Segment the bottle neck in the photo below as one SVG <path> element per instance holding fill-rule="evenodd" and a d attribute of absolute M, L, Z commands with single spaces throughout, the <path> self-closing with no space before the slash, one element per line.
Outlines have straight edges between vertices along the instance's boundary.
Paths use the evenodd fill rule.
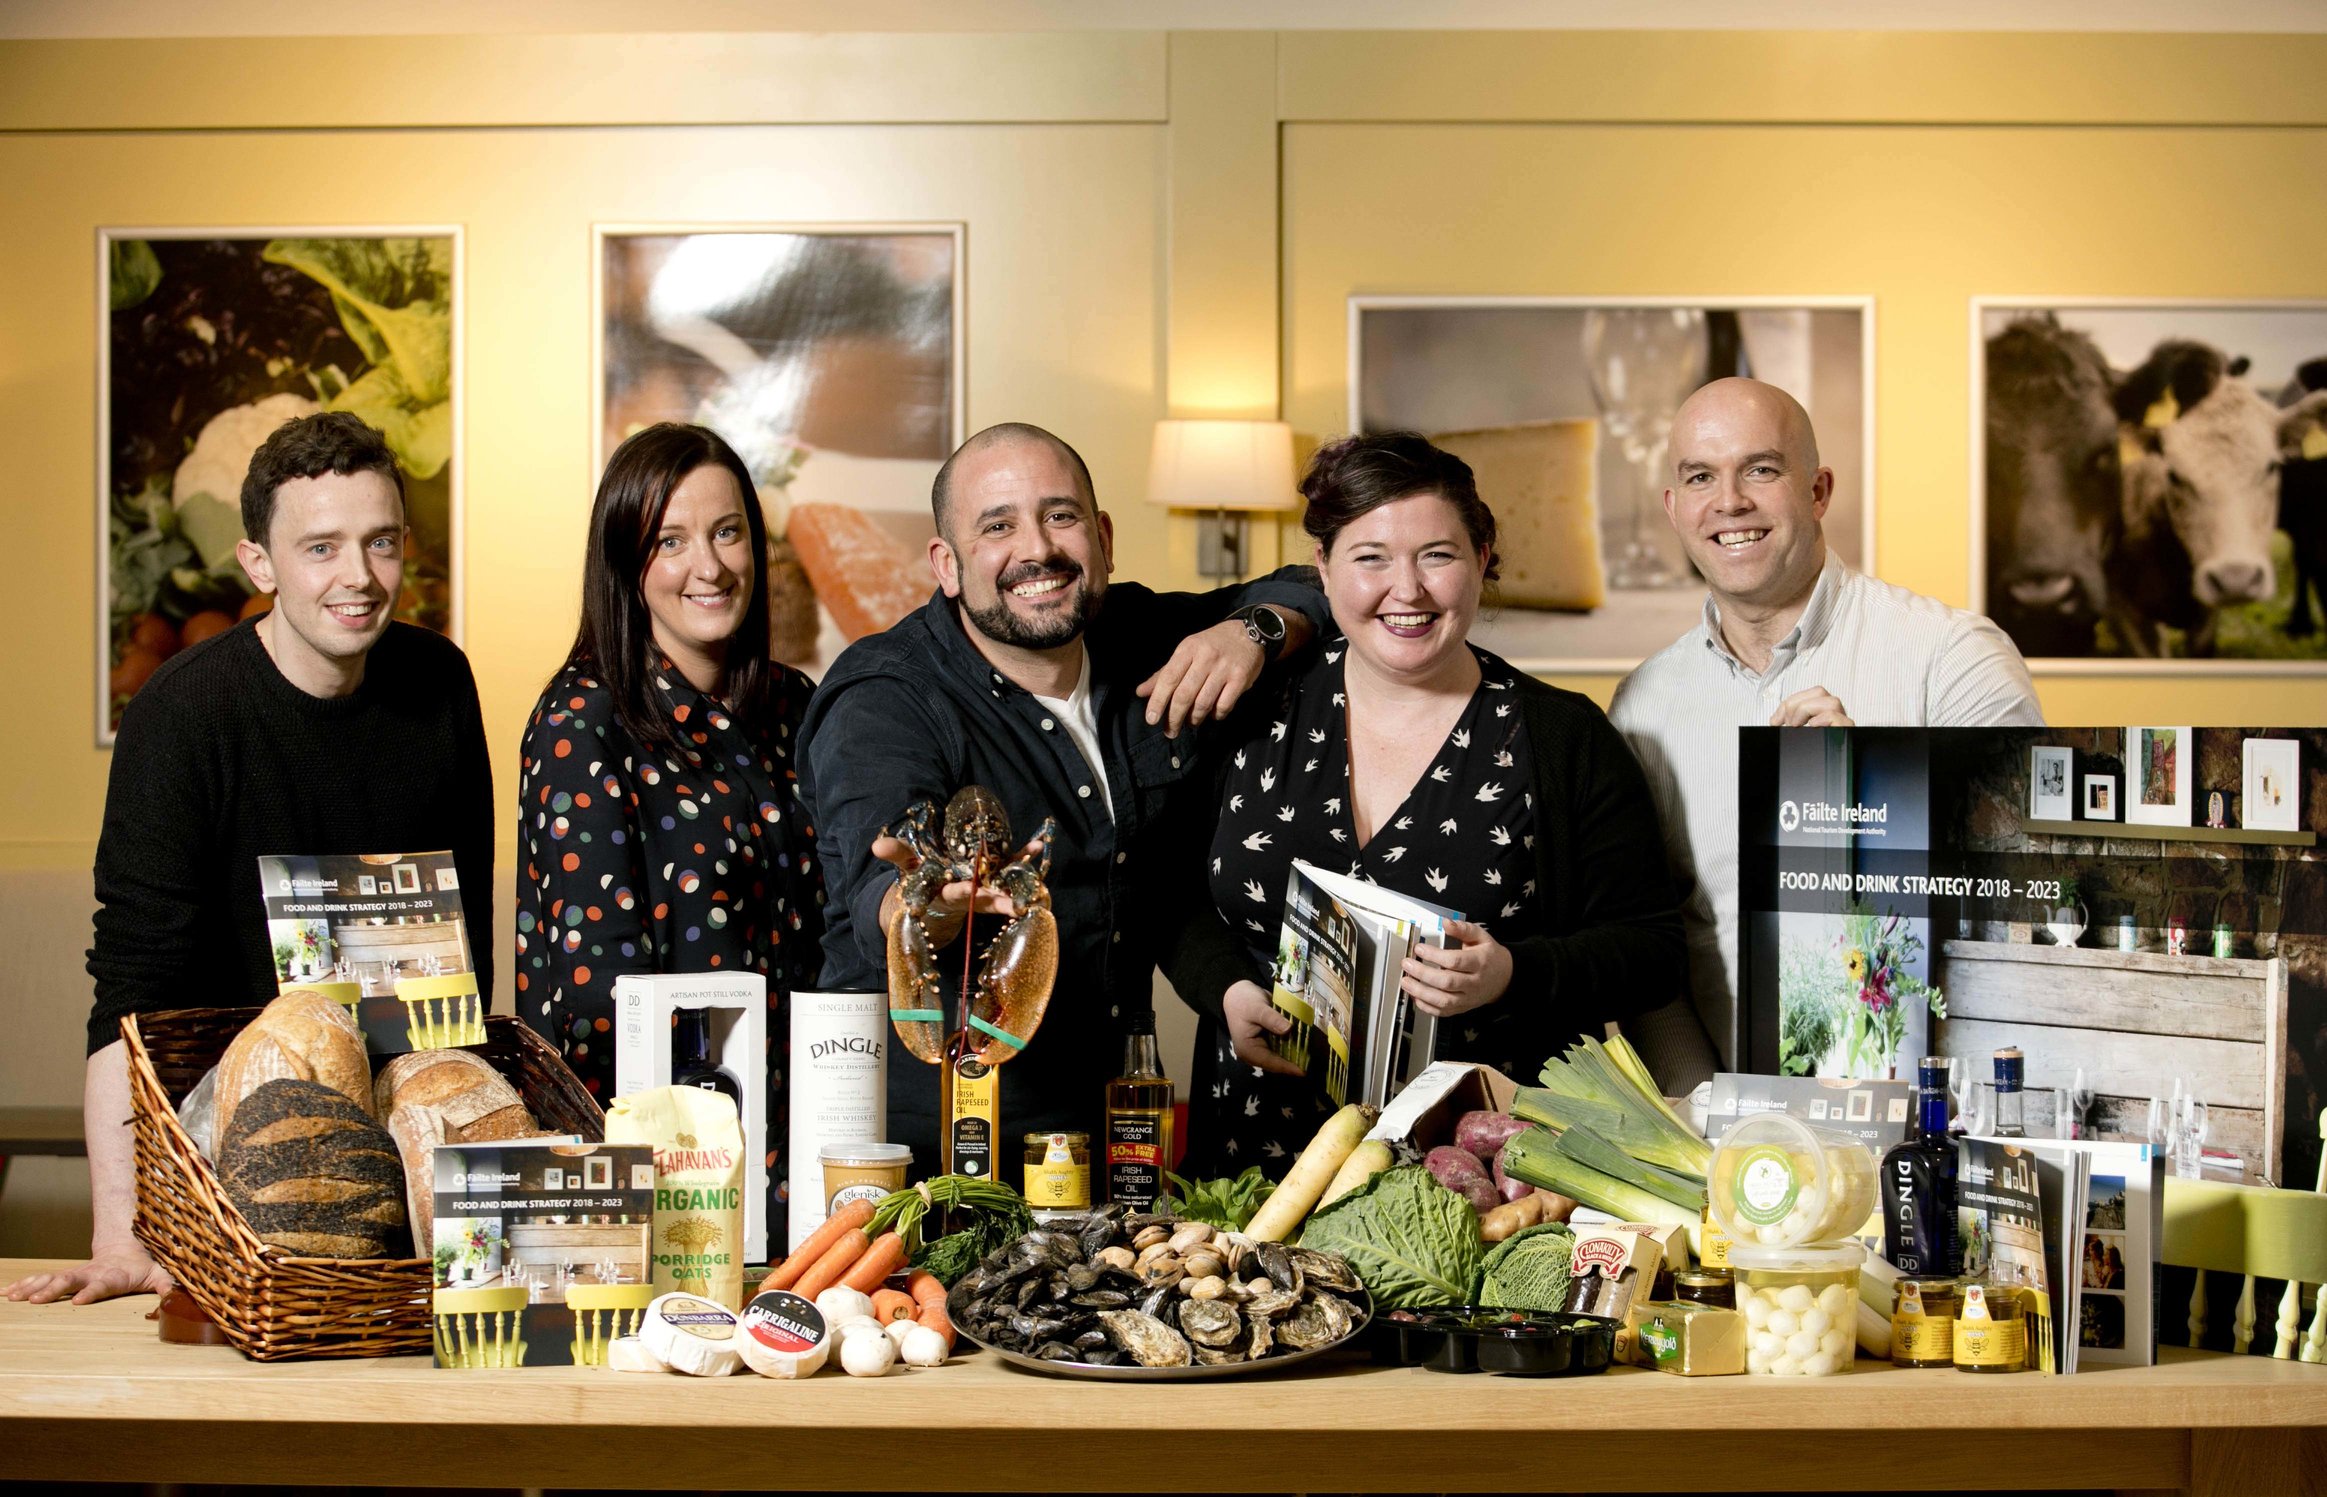
<path fill-rule="evenodd" d="M 1948 1104 L 1949 1100 L 1945 1087 L 1922 1087 L 1919 1097 L 1919 1128 L 1923 1138 L 1945 1142 L 1949 1128 Z"/>
<path fill-rule="evenodd" d="M 1140 1028 L 1126 1036 L 1123 1076 L 1137 1078 L 1161 1078 L 1164 1074 L 1160 1058 L 1160 1046 L 1152 1028 Z"/>
<path fill-rule="evenodd" d="M 710 1030 L 708 1009 L 682 1008 L 674 1011 L 673 1063 L 675 1067 L 707 1065 L 710 1057 Z"/>

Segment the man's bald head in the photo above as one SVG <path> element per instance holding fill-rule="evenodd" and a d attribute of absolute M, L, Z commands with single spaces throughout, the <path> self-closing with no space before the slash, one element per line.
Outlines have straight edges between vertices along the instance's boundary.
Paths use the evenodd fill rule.
<path fill-rule="evenodd" d="M 1674 418 L 1669 452 L 1676 471 L 1695 442 L 1688 440 L 1692 432 L 1710 436 L 1716 430 L 1725 440 L 1744 436 L 1750 446 L 1768 445 L 1786 454 L 1802 471 L 1814 473 L 1821 467 L 1814 430 L 1808 413 L 1792 395 L 1772 384 L 1745 377 L 1727 377 L 1707 383 L 1685 400 Z"/>
<path fill-rule="evenodd" d="M 1073 447 L 1049 431 L 1029 423 L 1005 422 L 984 428 L 964 441 L 944 462 L 934 480 L 932 494 L 933 516 L 938 534 L 946 536 L 954 481 L 959 467 L 996 447 L 1027 445 L 1046 447 L 1063 459 L 1079 486 L 1080 496 L 1091 509 L 1096 509 L 1095 491 L 1087 465 Z"/>

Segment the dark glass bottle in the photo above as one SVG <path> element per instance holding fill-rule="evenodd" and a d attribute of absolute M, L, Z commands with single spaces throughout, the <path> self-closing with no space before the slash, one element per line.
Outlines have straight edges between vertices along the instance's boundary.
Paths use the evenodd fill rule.
<path fill-rule="evenodd" d="M 680 1008 L 673 1011 L 672 1084 L 721 1092 L 742 1109 L 740 1085 L 731 1074 L 717 1065 L 711 1057 L 711 1035 L 710 1012 L 709 1008 Z"/>
<path fill-rule="evenodd" d="M 1917 1112 L 1905 1141 L 1884 1156 L 1881 1181 L 1887 1258 L 1904 1275 L 1915 1278 L 1948 1278 L 1962 1273 L 1961 1250 L 1958 1232 L 1958 1150 L 1948 1133 L 1947 1061 L 1934 1057 L 1922 1059 L 1918 1067 Z"/>
<path fill-rule="evenodd" d="M 1149 1210 L 1163 1190 L 1163 1172 L 1170 1166 L 1174 1126 L 1174 1087 L 1162 1065 L 1152 1011 L 1133 1014 L 1126 1039 L 1123 1074 L 1107 1085 L 1104 1113 L 1104 1141 L 1107 1199 L 1136 1211 Z"/>

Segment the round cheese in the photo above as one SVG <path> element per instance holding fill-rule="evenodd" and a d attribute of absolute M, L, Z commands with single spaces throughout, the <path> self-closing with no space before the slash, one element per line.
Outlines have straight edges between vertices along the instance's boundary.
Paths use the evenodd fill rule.
<path fill-rule="evenodd" d="M 657 1297 L 646 1309 L 638 1336 L 647 1350 L 675 1371 L 701 1376 L 722 1376 L 738 1371 L 742 1358 L 735 1344 L 737 1317 L 723 1306 L 693 1294 L 671 1293 Z"/>
<path fill-rule="evenodd" d="M 745 1308 L 734 1342 L 746 1366 L 768 1377 L 791 1379 L 813 1376 L 826 1362 L 831 1346 L 830 1332 L 817 1308 L 798 1295 L 785 1291 L 772 1291 L 757 1295 Z"/>
<path fill-rule="evenodd" d="M 649 1350 L 637 1335 L 614 1338 L 607 1346 L 606 1366 L 617 1371 L 635 1373 L 664 1373 L 671 1370 Z"/>

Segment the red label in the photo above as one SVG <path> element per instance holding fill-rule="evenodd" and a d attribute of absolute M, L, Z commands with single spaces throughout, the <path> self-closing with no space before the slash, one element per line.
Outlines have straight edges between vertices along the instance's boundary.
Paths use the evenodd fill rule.
<path fill-rule="evenodd" d="M 1164 1162 L 1161 1148 L 1157 1145 L 1116 1142 L 1109 1145 L 1107 1156 L 1109 1164 L 1128 1163 L 1159 1166 Z"/>
<path fill-rule="evenodd" d="M 786 1291 L 772 1291 L 754 1297 L 741 1319 L 740 1332 L 772 1351 L 787 1355 L 801 1355 L 826 1338 L 826 1329 L 821 1315 L 809 1301 Z"/>

